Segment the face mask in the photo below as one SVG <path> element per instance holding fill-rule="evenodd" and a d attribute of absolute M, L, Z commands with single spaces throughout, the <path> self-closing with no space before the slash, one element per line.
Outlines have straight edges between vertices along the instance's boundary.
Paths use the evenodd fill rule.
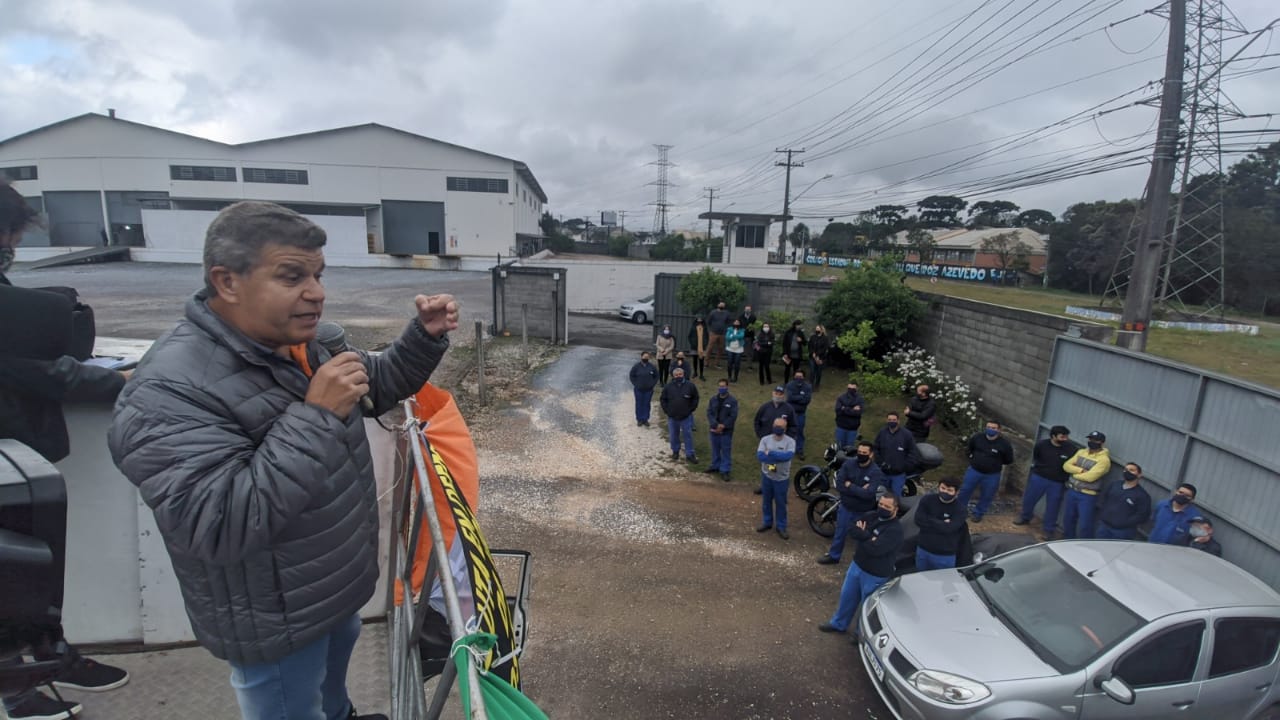
<path fill-rule="evenodd" d="M 0 247 L 0 273 L 8 272 L 11 268 L 15 260 L 16 250 L 11 247 Z"/>
<path fill-rule="evenodd" d="M 664 329 L 662 332 L 663 337 L 664 336 L 670 336 L 672 331 Z"/>
<path fill-rule="evenodd" d="M 890 430 L 896 430 L 899 424 L 897 421 L 890 421 L 886 424 Z"/>
<path fill-rule="evenodd" d="M 735 329 L 741 329 L 741 326 L 738 324 L 734 324 L 733 327 Z"/>
<path fill-rule="evenodd" d="M 647 358 L 642 358 L 641 361 L 642 363 L 647 364 L 650 362 L 650 359 L 646 357 Z"/>
<path fill-rule="evenodd" d="M 1097 450 L 1102 447 L 1102 443 L 1098 441 L 1090 441 L 1087 443 L 1090 450 Z"/>
<path fill-rule="evenodd" d="M 782 436 L 785 432 L 785 428 L 774 427 L 771 432 L 776 436 Z"/>
<path fill-rule="evenodd" d="M 886 520 L 892 518 L 895 513 L 891 510 L 883 508 L 878 508 L 877 511 L 878 517 Z"/>
<path fill-rule="evenodd" d="M 802 382 L 803 381 L 803 377 L 801 376 L 796 376 L 794 379 L 794 381 L 798 382 Z"/>
<path fill-rule="evenodd" d="M 783 398 L 773 397 L 772 399 L 772 403 L 776 406 L 781 404 L 783 400 L 781 399 Z"/>
<path fill-rule="evenodd" d="M 956 494 L 952 492 L 946 492 L 939 490 L 938 495 L 941 502 L 946 503 L 950 503 L 954 501 L 956 497 Z"/>
<path fill-rule="evenodd" d="M 988 439 L 994 439 L 998 436 L 999 432 L 996 430 L 990 429 L 986 429 L 985 434 Z"/>
<path fill-rule="evenodd" d="M 1127 470 L 1123 472 L 1123 478 L 1126 482 L 1130 482 L 1134 481 L 1138 476 L 1134 473 Z"/>
<path fill-rule="evenodd" d="M 1189 533 L 1191 537 L 1196 538 L 1200 538 L 1205 537 L 1209 534 L 1205 528 L 1197 526 L 1194 526 L 1189 529 Z"/>
<path fill-rule="evenodd" d="M 1173 503 L 1182 506 L 1190 503 L 1192 500 L 1191 496 L 1183 494 L 1175 494 L 1173 497 Z"/>
<path fill-rule="evenodd" d="M 764 332 L 768 332 L 770 329 L 771 328 L 767 325 L 762 327 L 762 331 Z"/>
<path fill-rule="evenodd" d="M 727 387 L 720 387 L 722 388 L 718 388 L 718 394 L 722 396 L 727 395 L 729 391 Z"/>
<path fill-rule="evenodd" d="M 860 453 L 857 455 L 859 464 L 864 466 L 869 464 L 871 460 L 871 455 L 867 454 L 862 454 Z"/>

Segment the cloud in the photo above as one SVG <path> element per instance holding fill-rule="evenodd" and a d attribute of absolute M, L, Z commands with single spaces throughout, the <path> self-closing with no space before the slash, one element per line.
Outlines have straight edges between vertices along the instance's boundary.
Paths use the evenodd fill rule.
<path fill-rule="evenodd" d="M 995 141 L 1065 119 L 1161 76 L 1164 20 L 1141 14 L 1151 2 L 1060 3 L 1051 10 L 1019 0 L 1003 15 L 973 0 L 947 4 L 825 0 L 788 5 L 759 0 L 667 0 L 625 5 L 578 0 L 438 3 L 404 0 L 367 7 L 330 0 L 177 4 L 160 0 L 117 0 L 108 7 L 88 0 L 7 0 L 0 32 L 0 56 L 9 61 L 0 79 L 0 138 L 78 114 L 115 107 L 122 117 L 233 143 L 363 122 L 377 122 L 528 162 L 551 198 L 551 210 L 570 216 L 593 216 L 601 209 L 627 210 L 629 228 L 651 223 L 658 143 L 672 144 L 669 199 L 676 226 L 698 226 L 707 186 L 718 188 L 716 207 L 778 212 L 782 204 L 783 174 L 775 148 L 805 147 L 791 185 L 798 212 L 831 217 L 884 201 L 905 204 L 942 189 L 979 187 L 981 180 L 1052 159 L 1140 146 L 1149 139 L 1154 107 L 1133 106 L 947 170 L 948 164 L 993 147 Z M 1141 167 L 1000 194 L 1021 205 L 1061 211 L 1073 201 L 1137 196 L 1146 177 Z M 1274 75 L 1266 73 L 1231 81 L 1229 94 L 1245 112 L 1274 112 Z M 1231 7 L 1248 28 L 1271 20 L 1272 0 L 1234 0 Z M 1032 34 L 1071 12 L 1080 13 L 1038 36 Z M 1139 14 L 1103 33 L 1100 28 Z M 987 70 L 1018 60 L 996 74 Z"/>

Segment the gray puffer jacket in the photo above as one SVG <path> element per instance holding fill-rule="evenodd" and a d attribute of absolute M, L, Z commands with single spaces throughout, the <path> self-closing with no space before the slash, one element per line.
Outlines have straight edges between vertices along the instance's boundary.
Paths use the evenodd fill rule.
<path fill-rule="evenodd" d="M 187 302 L 185 319 L 153 345 L 118 399 L 108 441 L 114 461 L 152 509 L 169 552 L 196 638 L 217 657 L 248 666 L 278 660 L 316 640 L 337 622 L 354 614 L 372 595 L 378 574 L 378 524 L 373 464 L 359 408 L 344 419 L 303 401 L 310 381 L 295 364 L 267 352 L 230 327 L 207 307 L 203 290 Z M 370 396 L 379 414 L 421 388 L 448 348 L 448 339 L 431 339 L 415 318 L 399 339 L 379 357 L 363 356 L 370 378 Z M 307 348 L 313 368 L 330 357 L 317 343 Z"/>

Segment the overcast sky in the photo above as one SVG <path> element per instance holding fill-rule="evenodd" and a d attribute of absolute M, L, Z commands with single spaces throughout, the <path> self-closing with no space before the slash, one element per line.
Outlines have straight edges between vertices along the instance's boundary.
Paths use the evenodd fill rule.
<path fill-rule="evenodd" d="M 594 0 L 437 1 L 241 0 L 177 3 L 167 0 L 4 0 L 0 15 L 1 138 L 86 112 L 114 107 L 123 118 L 228 142 L 240 142 L 371 121 L 525 161 L 544 186 L 554 214 L 597 217 L 600 210 L 625 210 L 627 227 L 649 228 L 654 221 L 656 143 L 670 144 L 672 227 L 701 227 L 705 186 L 718 187 L 716 209 L 779 213 L 784 184 L 774 149 L 790 145 L 807 150 L 792 178 L 793 211 L 814 225 L 884 202 L 908 204 L 934 192 L 981 190 L 985 179 L 1045 163 L 1136 149 L 1149 141 L 1157 110 L 1140 104 L 1092 119 L 1088 108 L 1117 108 L 1155 93 L 1143 85 L 1162 76 L 1166 20 L 1147 11 L 1158 0 L 837 0 L 784 3 L 768 0 L 601 2 Z M 1147 168 L 1133 167 L 1085 178 L 975 195 L 1060 212 L 1073 202 L 1138 196 Z M 1280 72 L 1236 73 L 1223 85 L 1231 100 L 1245 113 L 1280 112 Z M 1242 27 L 1256 31 L 1280 15 L 1276 0 L 1229 0 Z M 998 144 L 1079 114 L 1080 119 L 1003 150 Z M 1280 63 L 1269 58 L 1241 63 L 1238 70 L 1262 70 Z M 1276 52 L 1265 35 L 1244 56 Z M 1264 128 L 1268 119 L 1234 122 L 1237 128 Z"/>

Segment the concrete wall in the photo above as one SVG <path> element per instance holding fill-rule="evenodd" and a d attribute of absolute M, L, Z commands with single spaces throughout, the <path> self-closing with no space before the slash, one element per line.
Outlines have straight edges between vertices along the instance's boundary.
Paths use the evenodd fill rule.
<path fill-rule="evenodd" d="M 142 209 L 143 227 L 147 242 L 145 257 L 149 261 L 200 263 L 206 230 L 218 213 L 210 211 L 151 210 Z M 326 231 L 328 240 L 324 250 L 327 263 L 344 266 L 367 257 L 367 223 L 365 217 L 339 216 L 306 216 Z"/>
<path fill-rule="evenodd" d="M 518 266 L 535 267 L 552 265 L 569 269 L 573 280 L 568 286 L 568 307 L 571 312 L 615 312 L 622 303 L 648 296 L 655 291 L 655 278 L 663 273 L 687 274 L 704 268 L 707 263 L 689 263 L 624 260 L 620 258 L 584 259 L 568 259 L 551 256 L 544 259 L 523 259 Z M 745 267 L 734 264 L 733 266 L 711 265 L 721 271 L 768 280 L 794 280 L 798 267 L 787 265 L 766 265 Z"/>
<path fill-rule="evenodd" d="M 1021 433 L 1035 437 L 1044 391 L 1048 380 L 1055 339 L 1060 335 L 1071 334 L 1103 342 L 1111 335 L 1111 327 L 1039 313 L 957 298 L 920 293 L 928 305 L 926 313 L 913 329 L 910 339 L 933 354 L 942 372 L 962 377 L 983 400 L 984 408 Z"/>
<path fill-rule="evenodd" d="M 568 309 L 566 298 L 571 269 L 550 266 L 528 267 L 507 265 L 492 267 L 491 272 L 494 314 L 491 333 L 496 336 L 507 334 L 518 337 L 523 333 L 522 323 L 527 321 L 527 331 L 530 337 L 544 338 L 560 344 L 568 343 Z"/>

